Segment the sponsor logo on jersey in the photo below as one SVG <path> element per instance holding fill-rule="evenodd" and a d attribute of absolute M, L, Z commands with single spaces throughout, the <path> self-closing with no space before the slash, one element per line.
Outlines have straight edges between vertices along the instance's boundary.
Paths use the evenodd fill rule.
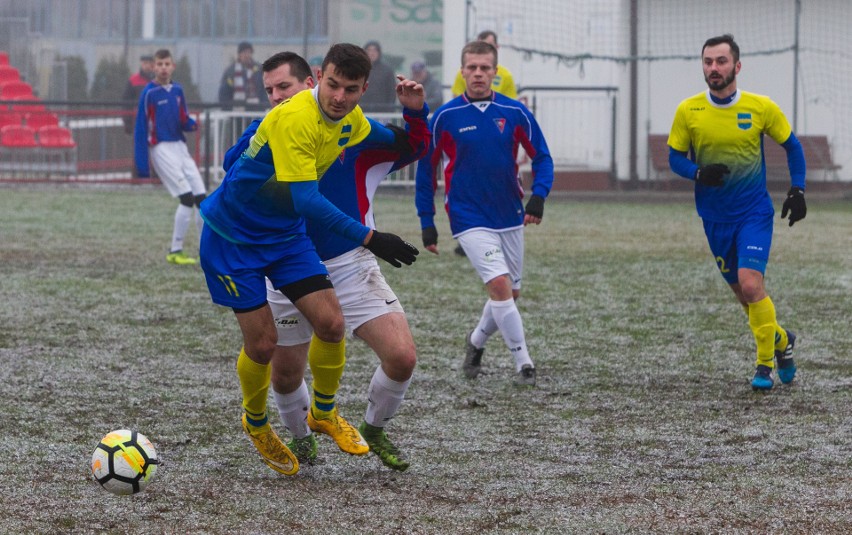
<path fill-rule="evenodd" d="M 470 126 L 468 126 L 460 128 L 457 132 L 461 133 L 469 131 L 474 131 L 478 128 L 474 125 Z"/>
<path fill-rule="evenodd" d="M 751 113 L 737 113 L 737 121 L 739 129 L 747 130 L 751 128 L 752 124 L 752 117 Z"/>
<path fill-rule="evenodd" d="M 506 121 L 503 117 L 498 119 L 494 119 L 494 121 L 500 132 L 503 133 Z"/>

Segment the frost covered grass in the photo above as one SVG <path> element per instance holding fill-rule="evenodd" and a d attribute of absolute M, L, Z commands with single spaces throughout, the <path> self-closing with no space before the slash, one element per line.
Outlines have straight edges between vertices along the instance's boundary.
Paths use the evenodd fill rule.
<path fill-rule="evenodd" d="M 513 387 L 511 358 L 497 337 L 486 346 L 484 376 L 469 382 L 460 373 L 464 335 L 475 325 L 485 294 L 466 259 L 455 256 L 445 217 L 438 216 L 440 257 L 424 252 L 410 269 L 382 268 L 406 308 L 418 348 L 418 368 L 406 402 L 388 430 L 413 463 L 402 475 L 385 469 L 375 457 L 353 458 L 339 452 L 327 437 L 320 437 L 321 462 L 288 479 L 263 466 L 239 425 L 240 396 L 234 368 L 241 338 L 231 312 L 211 305 L 200 269 L 175 267 L 164 262 L 175 204 L 161 188 L 3 188 L 0 192 L 0 262 L 5 302 L 0 311 L 0 449 L 0 533 L 348 533 L 801 532 L 848 533 L 852 528 L 852 358 L 852 205 L 846 200 L 812 199 L 807 219 L 790 229 L 779 221 L 766 283 L 782 323 L 800 334 L 798 379 L 767 394 L 752 393 L 753 342 L 742 311 L 715 270 L 690 199 L 626 203 L 623 197 L 583 201 L 553 199 L 547 203 L 543 225 L 528 229 L 525 277 L 520 307 L 540 380 L 534 390 Z M 111 496 L 92 481 L 87 463 L 101 435 L 121 427 L 137 428 L 153 440 L 164 463 L 148 490 L 134 497 Z M 366 389 L 377 360 L 360 340 L 350 340 L 340 400 L 342 413 L 356 425 L 364 416 Z M 420 245 L 419 228 L 409 192 L 380 197 L 378 224 Z"/>

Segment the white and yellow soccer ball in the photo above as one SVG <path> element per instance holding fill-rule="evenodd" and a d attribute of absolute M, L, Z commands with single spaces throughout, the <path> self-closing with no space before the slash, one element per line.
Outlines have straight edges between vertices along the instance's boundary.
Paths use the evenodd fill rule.
<path fill-rule="evenodd" d="M 121 429 L 113 431 L 104 436 L 98 444 L 93 453 L 91 461 L 91 467 L 94 479 L 107 490 L 118 495 L 126 495 L 135 494 L 144 490 L 155 474 L 159 461 L 156 450 L 148 438 L 134 430 Z"/>

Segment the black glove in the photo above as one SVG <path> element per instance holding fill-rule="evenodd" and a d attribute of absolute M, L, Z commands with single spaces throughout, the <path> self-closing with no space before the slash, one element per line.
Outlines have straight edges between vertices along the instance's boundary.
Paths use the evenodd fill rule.
<path fill-rule="evenodd" d="M 433 245 L 437 245 L 438 233 L 436 227 L 433 226 L 422 229 L 422 239 L 424 247 L 428 247 Z"/>
<path fill-rule="evenodd" d="M 539 195 L 533 194 L 530 198 L 525 208 L 525 213 L 532 216 L 536 217 L 540 219 L 543 218 L 543 214 L 544 204 L 545 199 Z"/>
<path fill-rule="evenodd" d="M 781 217 L 783 219 L 787 217 L 789 211 L 789 227 L 793 226 L 794 223 L 803 219 L 806 217 L 807 210 L 804 195 L 804 190 L 797 187 L 792 187 L 788 192 L 787 197 L 783 203 Z"/>
<path fill-rule="evenodd" d="M 397 125 L 390 123 L 384 125 L 394 133 L 394 137 L 393 150 L 404 156 L 410 156 L 414 151 L 409 142 L 408 132 L 403 128 Z"/>
<path fill-rule="evenodd" d="M 730 173 L 729 168 L 724 164 L 711 164 L 700 167 L 696 174 L 695 179 L 697 183 L 710 187 L 721 187 L 724 183 L 724 175 Z"/>
<path fill-rule="evenodd" d="M 397 268 L 401 267 L 401 262 L 409 266 L 415 261 L 419 251 L 416 247 L 405 241 L 396 235 L 391 233 L 385 233 L 374 230 L 370 240 L 364 247 L 380 258 Z"/>

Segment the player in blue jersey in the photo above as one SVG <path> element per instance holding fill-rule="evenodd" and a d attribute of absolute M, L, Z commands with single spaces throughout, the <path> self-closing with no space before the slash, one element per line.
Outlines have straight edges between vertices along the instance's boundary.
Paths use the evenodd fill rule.
<path fill-rule="evenodd" d="M 314 408 L 313 415 L 322 431 L 334 436 L 342 425 L 333 400 L 345 362 L 344 321 L 327 272 L 305 232 L 305 216 L 315 220 L 330 231 L 344 235 L 395 266 L 413 263 L 419 251 L 393 234 L 378 232 L 341 212 L 318 192 L 318 181 L 345 148 L 366 140 L 394 143 L 393 131 L 372 127 L 357 105 L 367 87 L 371 61 L 361 47 L 349 44 L 335 44 L 326 54 L 316 89 L 301 92 L 272 109 L 259 124 L 246 149 L 228 171 L 222 183 L 200 206 L 205 223 L 201 244 L 201 262 L 213 302 L 233 309 L 243 335 L 243 346 L 236 366 L 243 396 L 243 428 L 270 468 L 290 476 L 298 471 L 298 460 L 271 428 L 266 409 L 272 358 L 277 342 L 276 328 L 267 300 L 265 278 L 292 301 L 314 328 L 309 351 L 311 361 L 327 372 L 315 378 Z M 424 97 L 422 86 L 404 79 L 396 90 L 401 104 L 416 111 L 423 107 Z"/>
<path fill-rule="evenodd" d="M 404 471 L 409 465 L 383 429 L 396 412 L 404 397 L 416 363 L 415 347 L 405 315 L 398 299 L 385 281 L 374 256 L 354 242 L 329 232 L 307 219 L 307 232 L 328 270 L 348 328 L 375 350 L 381 362 L 373 376 L 369 389 L 367 414 L 360 430 L 370 449 L 390 468 Z M 320 192 L 345 213 L 375 228 L 372 207 L 372 198 L 380 181 L 389 173 L 405 166 L 424 155 L 428 144 L 429 133 L 425 118 L 428 108 L 417 111 L 404 109 L 404 117 L 410 126 L 411 135 L 399 137 L 407 146 L 398 147 L 384 143 L 363 142 L 345 150 L 325 174 L 319 184 Z M 278 330 L 278 345 L 272 360 L 272 384 L 274 396 L 283 424 L 295 437 L 287 445 L 301 462 L 313 463 L 317 455 L 317 443 L 311 431 L 311 424 L 316 425 L 316 419 L 309 416 L 311 398 L 303 378 L 312 332 L 311 325 L 292 303 L 267 280 L 267 295 Z M 270 103 L 274 106 L 298 92 L 314 85 L 308 64 L 293 52 L 283 52 L 270 57 L 263 65 L 264 84 Z M 246 148 L 260 121 L 256 120 L 245 131 L 236 145 L 226 152 L 224 167 L 228 170 Z"/>
<path fill-rule="evenodd" d="M 772 240 L 774 208 L 767 190 L 763 146 L 767 142 L 777 142 L 787 150 L 791 187 L 783 204 L 781 218 L 789 218 L 789 227 L 806 216 L 806 205 L 804 197 L 806 166 L 803 149 L 778 105 L 767 97 L 738 90 L 736 77 L 741 68 L 738 46 L 730 34 L 706 40 L 702 50 L 703 71 L 708 90 L 686 99 L 677 108 L 668 141 L 671 167 L 674 172 L 695 182 L 695 201 L 711 250 L 721 274 L 730 286 L 748 316 L 748 323 L 756 342 L 756 369 L 751 386 L 756 390 L 770 390 L 773 386 L 772 370 L 777 367 L 777 374 L 782 383 L 789 383 L 794 379 L 796 368 L 792 355 L 797 336 L 777 323 L 775 306 L 765 290 L 764 277 Z"/>
<path fill-rule="evenodd" d="M 545 201 L 553 183 L 553 164 L 546 142 L 534 117 L 522 103 L 493 91 L 492 84 L 497 69 L 497 49 L 485 40 L 467 43 L 462 52 L 462 73 L 466 87 L 463 94 L 446 103 L 433 113 L 430 125 L 432 140 L 428 157 L 420 161 L 416 178 L 416 206 L 421 222 L 424 246 L 431 252 L 438 254 L 435 220 L 434 194 L 437 186 L 436 173 L 442 171 L 445 187 L 445 208 L 449 217 L 452 234 L 457 239 L 485 285 L 488 297 L 478 324 L 467 336 L 463 371 L 468 378 L 475 378 L 481 373 L 481 361 L 486 340 L 498 330 L 514 358 L 516 372 L 515 383 L 521 385 L 535 385 L 536 371 L 528 350 L 521 316 L 515 303 L 520 294 L 524 248 L 524 225 L 541 223 Z M 522 202 L 524 194 L 515 158 L 521 145 L 532 160 L 533 181 L 531 196 L 524 209 Z"/>
<path fill-rule="evenodd" d="M 197 261 L 183 253 L 183 244 L 186 233 L 195 212 L 195 222 L 200 235 L 204 222 L 195 209 L 205 197 L 206 189 L 195 162 L 188 152 L 184 132 L 197 130 L 197 124 L 189 115 L 182 87 L 171 79 L 175 66 L 169 49 L 160 49 L 154 55 L 155 79 L 144 88 L 140 96 L 134 133 L 135 157 L 138 177 L 150 177 L 149 160 L 164 185 L 172 196 L 180 200 L 175 215 L 171 245 L 166 258 L 169 263 L 180 265 L 195 265 Z"/>

